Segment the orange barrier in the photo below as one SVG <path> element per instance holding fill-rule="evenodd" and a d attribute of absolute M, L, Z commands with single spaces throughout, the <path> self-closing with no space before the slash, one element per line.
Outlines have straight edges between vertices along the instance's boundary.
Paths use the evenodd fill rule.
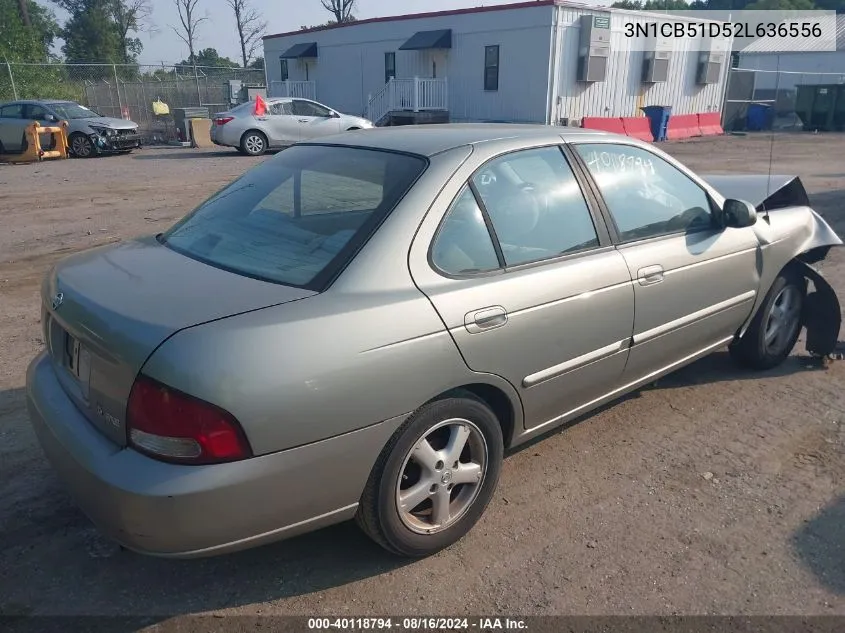
<path fill-rule="evenodd" d="M 626 133 L 621 118 L 611 117 L 584 117 L 582 120 L 582 128 L 593 129 L 611 132 L 624 135 Z"/>
<path fill-rule="evenodd" d="M 624 117 L 621 119 L 624 129 L 624 133 L 628 136 L 649 142 L 653 142 L 654 138 L 651 131 L 650 124 L 650 120 L 646 117 Z"/>
<path fill-rule="evenodd" d="M 689 115 L 674 115 L 670 116 L 667 128 L 667 140 L 674 140 L 685 139 L 702 135 L 698 122 L 698 115 L 693 114 Z"/>
<path fill-rule="evenodd" d="M 37 162 L 44 159 L 63 158 L 68 158 L 67 121 L 62 121 L 59 125 L 51 126 L 41 126 L 38 122 L 34 122 L 26 127 L 24 133 L 25 148 L 21 153 L 0 155 L 0 160 L 13 163 Z M 39 137 L 50 134 L 51 140 L 51 149 L 44 150 Z"/>
<path fill-rule="evenodd" d="M 724 131 L 721 125 L 721 113 L 717 112 L 710 113 L 700 113 L 697 115 L 698 119 L 698 123 L 700 131 L 703 136 L 724 134 Z"/>

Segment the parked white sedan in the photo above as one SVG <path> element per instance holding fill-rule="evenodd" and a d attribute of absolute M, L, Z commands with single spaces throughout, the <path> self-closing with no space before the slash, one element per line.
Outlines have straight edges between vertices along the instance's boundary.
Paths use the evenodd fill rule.
<path fill-rule="evenodd" d="M 373 128 L 373 123 L 364 118 L 343 114 L 315 101 L 295 98 L 267 98 L 266 103 L 266 114 L 255 115 L 256 105 L 254 101 L 247 102 L 227 111 L 215 115 L 211 131 L 211 140 L 218 145 L 238 148 L 243 154 L 255 156 L 264 154 L 268 149 L 283 147 L 300 141 L 329 135 L 351 130 Z"/>

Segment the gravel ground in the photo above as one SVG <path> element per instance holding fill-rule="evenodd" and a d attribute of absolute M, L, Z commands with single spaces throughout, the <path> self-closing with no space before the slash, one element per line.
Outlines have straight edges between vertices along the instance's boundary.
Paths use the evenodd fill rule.
<path fill-rule="evenodd" d="M 23 392 L 25 367 L 41 346 L 37 287 L 48 265 L 69 252 L 162 230 L 216 189 L 261 160 L 226 152 L 151 148 L 128 156 L 0 167 L 0 557 L 0 613 L 146 615 L 164 623 L 188 614 L 510 614 L 798 614 L 845 615 L 845 362 L 812 369 L 800 351 L 773 372 L 749 373 L 735 369 L 725 353 L 717 353 L 664 379 L 657 384 L 513 453 L 506 459 L 498 492 L 481 522 L 459 544 L 429 559 L 409 563 L 389 557 L 348 523 L 252 551 L 211 559 L 181 562 L 154 559 L 127 552 L 104 540 L 72 503 L 44 459 L 28 423 Z M 817 209 L 845 236 L 845 137 L 833 135 L 777 136 L 773 172 L 801 175 Z M 662 146 L 701 172 L 766 172 L 772 147 L 767 137 L 746 136 L 696 140 Z M 822 269 L 845 299 L 845 249 L 834 252 Z"/>

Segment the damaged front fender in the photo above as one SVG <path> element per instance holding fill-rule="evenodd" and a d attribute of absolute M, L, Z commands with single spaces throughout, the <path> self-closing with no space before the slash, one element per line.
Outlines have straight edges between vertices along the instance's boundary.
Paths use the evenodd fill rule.
<path fill-rule="evenodd" d="M 813 283 L 813 291 L 807 294 L 803 307 L 802 321 L 807 330 L 806 347 L 807 352 L 814 356 L 825 357 L 832 355 L 837 350 L 838 338 L 841 325 L 841 307 L 835 291 L 819 272 L 803 261 L 796 262 L 803 275 Z"/>

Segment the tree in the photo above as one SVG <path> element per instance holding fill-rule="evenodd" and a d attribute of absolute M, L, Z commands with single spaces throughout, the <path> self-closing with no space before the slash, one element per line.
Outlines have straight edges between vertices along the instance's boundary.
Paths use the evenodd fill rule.
<path fill-rule="evenodd" d="M 18 0 L 18 6 L 20 19 L 23 25 L 27 27 L 31 27 L 31 22 L 28 11 L 28 4 L 27 0 Z"/>
<path fill-rule="evenodd" d="M 647 0 L 643 2 L 640 0 L 621 0 L 611 5 L 612 7 L 633 10 L 658 11 L 670 11 L 689 10 L 693 7 L 684 0 Z"/>
<path fill-rule="evenodd" d="M 335 23 L 340 24 L 354 21 L 352 13 L 355 6 L 356 0 L 320 0 L 323 7 L 334 16 L 334 21 L 329 24 Z"/>
<path fill-rule="evenodd" d="M 63 2 L 59 5 L 69 10 L 71 14 L 62 31 L 62 37 L 65 41 L 63 49 L 67 62 L 74 63 L 124 63 L 124 56 L 120 47 L 120 37 L 111 16 L 111 0 L 74 0 L 67 2 Z"/>
<path fill-rule="evenodd" d="M 265 66 L 265 61 L 263 56 L 258 56 L 247 66 L 251 69 L 264 70 Z"/>
<path fill-rule="evenodd" d="M 131 64 L 135 62 L 143 47 L 141 41 L 134 35 L 143 30 L 152 30 L 151 14 L 152 10 L 151 0 L 53 0 L 71 15 L 65 26 L 63 36 L 66 42 L 68 61 Z"/>
<path fill-rule="evenodd" d="M 746 10 L 811 10 L 816 8 L 814 0 L 758 0 L 746 6 Z"/>
<path fill-rule="evenodd" d="M 61 31 L 54 14 L 43 6 L 37 4 L 32 0 L 26 0 L 26 14 L 29 24 L 25 23 L 19 0 L 0 0 L 0 58 L 12 62 L 43 62 L 51 60 L 50 49 L 55 39 L 60 35 Z"/>
<path fill-rule="evenodd" d="M 189 58 L 180 62 L 180 66 L 191 67 L 194 65 L 206 67 L 225 68 L 239 68 L 238 63 L 226 57 L 221 57 L 215 48 L 207 48 L 198 52 L 193 58 L 189 56 Z"/>
<path fill-rule="evenodd" d="M 111 17 L 114 22 L 124 63 L 134 63 L 143 48 L 140 38 L 130 35 L 145 30 L 152 30 L 152 6 L 150 0 L 111 0 L 109 4 Z"/>
<path fill-rule="evenodd" d="M 189 53 L 189 60 L 192 65 L 196 66 L 195 47 L 198 27 L 204 21 L 208 19 L 206 16 L 202 16 L 197 15 L 197 6 L 200 0 L 174 0 L 179 15 L 181 26 L 181 30 L 171 25 L 171 27 L 174 31 L 185 43 L 188 47 Z"/>
<path fill-rule="evenodd" d="M 250 6 L 249 0 L 225 0 L 232 10 L 235 16 L 242 58 L 242 66 L 246 68 L 261 43 L 261 38 L 267 26 L 267 22 L 263 20 L 255 9 Z"/>

